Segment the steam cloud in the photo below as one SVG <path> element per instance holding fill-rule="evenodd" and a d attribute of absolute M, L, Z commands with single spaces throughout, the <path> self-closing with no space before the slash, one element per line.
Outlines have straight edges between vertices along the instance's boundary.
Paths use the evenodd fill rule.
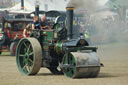
<path fill-rule="evenodd" d="M 76 12 L 82 11 L 83 10 L 87 11 L 89 15 L 88 18 L 86 17 L 88 16 L 84 17 L 89 20 L 85 21 L 86 25 L 89 24 L 92 26 L 89 28 L 91 36 L 91 39 L 93 44 L 98 43 L 110 43 L 114 41 L 114 42 L 121 41 L 127 41 L 128 39 L 128 31 L 127 26 L 128 28 L 128 23 L 126 21 L 122 21 L 120 18 L 119 14 L 109 11 L 108 12 L 104 11 L 100 12 L 96 12 L 98 9 L 99 11 L 99 5 L 97 0 L 70 0 L 70 1 L 67 6 L 70 7 L 74 7 Z"/>
<path fill-rule="evenodd" d="M 70 7 L 74 7 L 76 11 L 79 10 L 87 10 L 89 12 L 87 13 L 92 13 L 96 11 L 97 5 L 96 7 L 97 3 L 96 5 L 97 1 L 95 0 L 70 0 L 70 1 L 67 6 Z"/>

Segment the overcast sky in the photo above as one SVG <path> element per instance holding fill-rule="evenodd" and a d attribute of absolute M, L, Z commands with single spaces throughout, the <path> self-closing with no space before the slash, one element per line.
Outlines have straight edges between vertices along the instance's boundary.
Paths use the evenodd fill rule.
<path fill-rule="evenodd" d="M 99 3 L 101 6 L 105 4 L 108 0 L 99 0 Z"/>

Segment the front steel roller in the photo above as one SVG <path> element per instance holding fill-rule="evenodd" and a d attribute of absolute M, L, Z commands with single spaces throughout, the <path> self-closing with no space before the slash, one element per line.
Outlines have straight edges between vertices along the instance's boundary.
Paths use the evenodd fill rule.
<path fill-rule="evenodd" d="M 21 39 L 19 43 L 18 43 L 16 55 L 16 60 L 18 68 L 21 73 L 25 75 L 34 75 L 38 73 L 40 69 L 42 61 L 42 52 L 40 44 L 36 38 L 25 38 Z"/>
<path fill-rule="evenodd" d="M 65 54 L 63 59 L 61 67 L 63 68 L 63 71 L 66 76 L 72 78 L 84 78 L 93 77 L 97 77 L 98 73 L 99 75 L 100 67 L 100 61 L 98 57 L 97 57 L 95 52 L 87 53 L 76 52 L 73 52 Z"/>

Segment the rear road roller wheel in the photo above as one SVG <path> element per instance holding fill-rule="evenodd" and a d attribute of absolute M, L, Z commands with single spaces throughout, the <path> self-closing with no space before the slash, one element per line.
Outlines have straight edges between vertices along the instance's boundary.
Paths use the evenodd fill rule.
<path fill-rule="evenodd" d="M 18 68 L 21 73 L 25 75 L 34 75 L 38 73 L 40 69 L 42 61 L 42 52 L 40 44 L 36 38 L 23 38 L 25 39 L 21 39 L 19 43 L 18 43 L 16 55 L 16 60 Z"/>
<path fill-rule="evenodd" d="M 95 52 L 89 53 L 73 52 L 69 53 L 66 53 L 63 58 L 62 62 L 62 66 L 64 75 L 68 76 L 66 77 L 75 78 L 86 78 L 93 77 L 97 77 L 100 71 L 100 61 L 98 57 L 97 57 Z"/>

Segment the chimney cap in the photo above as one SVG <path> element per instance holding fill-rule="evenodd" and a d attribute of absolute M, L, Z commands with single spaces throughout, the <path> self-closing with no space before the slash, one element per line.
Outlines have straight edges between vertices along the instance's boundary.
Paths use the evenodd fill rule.
<path fill-rule="evenodd" d="M 66 10 L 74 10 L 74 7 L 66 7 Z"/>

